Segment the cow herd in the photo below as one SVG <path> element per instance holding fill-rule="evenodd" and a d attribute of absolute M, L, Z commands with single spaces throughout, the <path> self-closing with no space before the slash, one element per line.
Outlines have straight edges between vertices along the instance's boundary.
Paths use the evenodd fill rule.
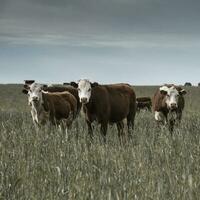
<path fill-rule="evenodd" d="M 59 126 L 64 130 L 70 129 L 74 120 L 79 114 L 81 110 L 83 111 L 88 128 L 89 135 L 93 138 L 93 131 L 92 124 L 95 120 L 100 125 L 101 133 L 104 141 L 106 141 L 106 135 L 109 124 L 116 124 L 118 132 L 118 136 L 121 138 L 124 134 L 124 126 L 127 125 L 128 135 L 131 136 L 133 131 L 136 112 L 138 112 L 143 109 L 154 112 L 155 119 L 159 124 L 168 125 L 170 132 L 173 131 L 175 123 L 181 121 L 182 113 L 185 104 L 184 100 L 185 90 L 178 86 L 166 84 L 157 89 L 153 97 L 154 98 L 146 97 L 136 97 L 135 91 L 131 85 L 124 83 L 104 85 L 95 82 L 91 83 L 88 79 L 82 79 L 77 82 L 64 83 L 63 86 L 49 86 L 37 83 L 33 80 L 26 80 L 23 89 L 23 93 L 27 94 L 33 122 L 36 128 L 38 128 L 46 124 Z"/>

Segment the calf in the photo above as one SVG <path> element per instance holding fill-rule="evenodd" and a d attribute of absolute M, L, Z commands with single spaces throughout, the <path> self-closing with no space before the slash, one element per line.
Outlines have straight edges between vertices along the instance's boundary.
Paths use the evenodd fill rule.
<path fill-rule="evenodd" d="M 79 114 L 81 109 L 81 103 L 79 99 L 78 92 L 78 90 L 70 85 L 66 86 L 53 86 L 47 87 L 49 86 L 44 85 L 43 89 L 44 91 L 48 91 L 49 93 L 52 92 L 50 93 L 55 92 L 65 92 L 65 91 L 70 93 L 76 98 L 77 104 L 77 114 Z"/>
<path fill-rule="evenodd" d="M 172 84 L 170 85 L 165 85 L 159 88 L 156 92 L 153 98 L 153 110 L 155 113 L 155 119 L 157 122 L 168 123 L 170 132 L 172 132 L 174 128 L 174 125 L 177 120 L 180 122 L 182 117 L 182 112 L 184 108 L 185 103 L 184 96 L 186 93 L 186 91 L 180 87 L 179 87 Z"/>
<path fill-rule="evenodd" d="M 35 83 L 33 83 L 29 86 L 25 86 L 27 88 L 22 91 L 26 94 L 28 94 L 28 102 L 31 107 L 31 112 L 33 121 L 36 126 L 44 125 L 45 124 L 49 121 L 51 124 L 56 125 L 63 125 L 68 128 L 71 126 L 72 122 L 76 115 L 77 109 L 77 101 L 75 97 L 70 93 L 66 91 L 64 92 L 60 92 L 50 93 L 43 90 L 43 85 Z"/>
<path fill-rule="evenodd" d="M 86 120 L 88 127 L 88 131 L 91 137 L 93 136 L 92 125 L 91 125 L 93 121 L 97 121 L 101 126 L 101 131 L 104 141 L 106 140 L 106 135 L 108 123 L 117 123 L 118 135 L 121 136 L 123 132 L 123 119 L 127 119 L 128 130 L 130 136 L 130 129 L 134 127 L 134 123 L 136 108 L 136 98 L 134 90 L 132 89 L 130 85 L 126 84 L 101 85 L 97 83 L 91 83 L 89 80 L 83 79 L 78 82 L 78 84 L 72 81 L 71 85 L 78 88 L 78 92 L 80 101 L 83 105 L 83 110 L 85 114 Z"/>

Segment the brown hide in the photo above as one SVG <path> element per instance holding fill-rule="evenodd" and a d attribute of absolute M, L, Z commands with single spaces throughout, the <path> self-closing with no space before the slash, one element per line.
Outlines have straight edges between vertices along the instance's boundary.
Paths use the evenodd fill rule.
<path fill-rule="evenodd" d="M 92 130 L 91 123 L 95 120 L 99 123 L 101 124 L 101 132 L 104 136 L 106 135 L 108 122 L 109 123 L 117 123 L 118 133 L 119 137 L 122 132 L 123 125 L 122 120 L 126 118 L 129 132 L 129 136 L 130 134 L 130 128 L 134 128 L 134 121 L 136 109 L 136 98 L 134 90 L 127 84 L 113 84 L 111 85 L 100 85 L 93 87 L 92 86 L 91 96 L 89 102 L 89 103 L 83 105 L 83 110 L 86 115 L 86 120 L 88 125 L 89 131 L 89 132 L 92 136 Z M 105 136 L 104 138 L 105 141 Z"/>
<path fill-rule="evenodd" d="M 151 102 L 151 97 L 137 97 L 136 100 L 138 102 Z"/>
<path fill-rule="evenodd" d="M 42 90 L 47 91 L 52 93 L 53 92 L 62 92 L 66 91 L 70 93 L 76 98 L 77 106 L 77 113 L 79 113 L 81 108 L 81 105 L 78 94 L 78 90 L 75 88 L 71 86 L 66 86 L 68 87 L 64 86 L 60 87 L 62 86 L 49 86 L 51 87 L 46 87 Z"/>
<path fill-rule="evenodd" d="M 73 118 L 75 117 L 77 110 L 77 103 L 76 99 L 73 95 L 68 92 L 62 92 L 60 93 L 44 93 L 42 94 L 43 98 L 43 106 L 46 112 L 49 112 L 50 117 L 50 121 L 53 123 L 57 123 L 57 121 L 59 121 L 63 119 L 67 119 L 72 113 Z"/>
<path fill-rule="evenodd" d="M 147 110 L 151 111 L 151 102 L 147 102 L 149 101 L 145 102 L 136 102 L 137 104 L 137 111 L 139 111 L 143 109 L 147 109 Z"/>
<path fill-rule="evenodd" d="M 153 98 L 152 103 L 152 107 L 154 112 L 157 111 L 161 112 L 163 113 L 166 118 L 169 111 L 165 102 L 164 101 L 166 94 L 161 93 L 159 89 L 158 89 L 154 95 Z"/>
<path fill-rule="evenodd" d="M 137 111 L 140 111 L 142 109 L 149 109 L 147 110 L 151 111 L 152 101 L 151 103 L 151 98 L 149 97 L 137 97 L 136 99 L 137 107 Z"/>
<path fill-rule="evenodd" d="M 132 88 L 126 85 L 120 84 L 121 85 L 116 85 L 112 84 L 114 85 L 100 85 L 96 87 L 93 88 L 92 91 L 89 103 L 83 106 L 87 109 L 88 118 L 92 121 L 96 118 L 98 122 L 110 122 L 112 123 L 120 121 L 127 117 L 130 113 L 130 115 L 135 112 L 135 94 Z"/>

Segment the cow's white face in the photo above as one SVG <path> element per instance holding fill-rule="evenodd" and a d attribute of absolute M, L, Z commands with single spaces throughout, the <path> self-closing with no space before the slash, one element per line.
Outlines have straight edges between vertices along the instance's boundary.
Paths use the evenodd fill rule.
<path fill-rule="evenodd" d="M 169 88 L 166 86 L 162 86 L 160 89 L 161 92 L 165 92 L 166 94 L 165 98 L 165 102 L 167 105 L 167 106 L 170 110 L 174 110 L 178 108 L 178 101 L 180 94 L 183 90 L 179 92 L 174 86 L 173 86 Z"/>
<path fill-rule="evenodd" d="M 42 98 L 42 89 L 43 85 L 35 83 L 31 84 L 29 89 L 28 92 L 28 100 L 30 105 L 33 105 L 37 106 L 41 105 L 43 101 Z"/>
<path fill-rule="evenodd" d="M 78 93 L 80 101 L 80 102 L 85 104 L 89 102 L 91 95 L 92 87 L 90 81 L 85 79 L 83 79 L 79 81 L 78 84 Z"/>

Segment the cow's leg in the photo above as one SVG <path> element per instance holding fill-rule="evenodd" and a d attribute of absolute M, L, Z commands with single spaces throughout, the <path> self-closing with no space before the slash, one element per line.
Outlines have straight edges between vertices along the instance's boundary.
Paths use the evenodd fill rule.
<path fill-rule="evenodd" d="M 177 113 L 177 119 L 179 124 L 180 124 L 182 117 L 182 111 L 178 112 Z"/>
<path fill-rule="evenodd" d="M 93 139 L 93 134 L 92 123 L 90 121 L 86 120 L 88 128 L 88 133 L 91 139 Z"/>
<path fill-rule="evenodd" d="M 159 122 L 164 122 L 164 116 L 162 112 L 155 111 L 155 116 L 154 116 L 156 121 Z"/>
<path fill-rule="evenodd" d="M 161 112 L 155 111 L 155 119 L 158 125 L 161 124 L 165 125 L 167 122 L 166 116 Z"/>
<path fill-rule="evenodd" d="M 125 122 L 121 121 L 117 123 L 118 135 L 120 142 L 121 144 L 123 142 L 125 138 L 124 131 L 124 123 Z"/>
<path fill-rule="evenodd" d="M 132 137 L 132 132 L 134 129 L 134 121 L 133 120 L 129 120 L 127 119 L 128 132 L 128 136 L 131 137 Z"/>
<path fill-rule="evenodd" d="M 77 116 L 74 120 L 73 124 L 74 122 L 75 135 L 76 139 L 78 139 L 79 135 L 79 123 L 78 119 L 79 121 L 79 116 Z"/>
<path fill-rule="evenodd" d="M 32 108 L 31 113 L 33 122 L 36 132 L 40 131 L 39 130 L 39 123 L 38 116 L 36 110 Z"/>
<path fill-rule="evenodd" d="M 68 137 L 68 130 L 69 126 L 67 120 L 61 120 L 59 124 L 59 125 L 61 129 L 61 133 L 65 134 L 66 140 Z"/>
<path fill-rule="evenodd" d="M 128 134 L 129 138 L 132 138 L 132 133 L 134 129 L 134 123 L 135 117 L 135 113 L 131 113 L 131 114 L 127 116 L 127 122 L 128 130 Z"/>
<path fill-rule="evenodd" d="M 170 133 L 172 134 L 172 133 L 174 129 L 175 122 L 177 121 L 178 116 L 176 112 L 169 112 L 168 119 L 168 124 Z"/>
<path fill-rule="evenodd" d="M 104 123 L 101 123 L 101 134 L 103 138 L 104 143 L 106 143 L 106 136 L 108 125 L 105 121 Z"/>
<path fill-rule="evenodd" d="M 66 125 L 68 130 L 72 128 L 72 124 L 74 119 L 74 116 L 72 112 L 70 112 L 68 117 L 66 121 Z"/>
<path fill-rule="evenodd" d="M 38 125 L 37 121 L 34 120 L 33 122 L 36 132 L 38 133 L 40 128 L 39 123 Z"/>
<path fill-rule="evenodd" d="M 165 130 L 165 129 L 168 124 L 168 118 L 167 114 L 165 114 L 162 112 L 155 111 L 155 117 L 156 125 L 157 133 L 158 135 L 161 130 Z"/>
<path fill-rule="evenodd" d="M 176 120 L 172 119 L 170 120 L 169 121 L 169 130 L 171 134 L 173 133 L 175 121 Z"/>

